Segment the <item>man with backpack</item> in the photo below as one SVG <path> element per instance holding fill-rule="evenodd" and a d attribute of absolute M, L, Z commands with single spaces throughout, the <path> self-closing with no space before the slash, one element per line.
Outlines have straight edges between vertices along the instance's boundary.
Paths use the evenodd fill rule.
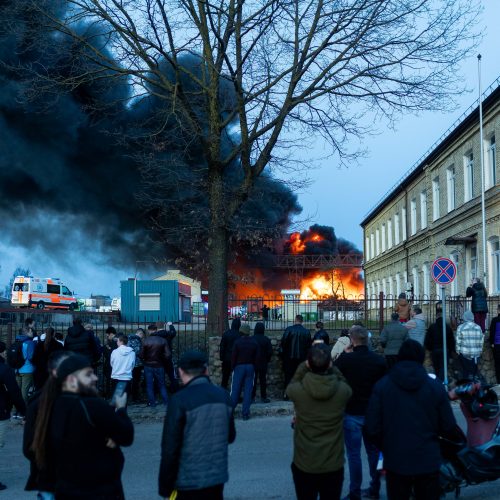
<path fill-rule="evenodd" d="M 10 367 L 15 370 L 17 383 L 20 387 L 23 399 L 27 403 L 29 390 L 33 384 L 33 376 L 35 368 L 32 362 L 35 346 L 33 339 L 34 331 L 31 327 L 33 320 L 28 326 L 28 320 L 26 320 L 25 325 L 20 334 L 16 336 L 15 342 L 10 347 L 7 353 L 7 361 Z"/>
<path fill-rule="evenodd" d="M 99 357 L 99 350 L 93 332 L 85 329 L 80 318 L 75 318 L 73 321 L 73 326 L 68 329 L 64 347 L 66 351 L 71 351 L 86 357 L 91 365 L 94 364 Z"/>

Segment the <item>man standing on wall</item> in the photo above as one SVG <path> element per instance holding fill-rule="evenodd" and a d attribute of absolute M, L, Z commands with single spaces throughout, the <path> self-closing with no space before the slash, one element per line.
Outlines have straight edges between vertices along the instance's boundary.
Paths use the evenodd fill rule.
<path fill-rule="evenodd" d="M 281 351 L 284 375 L 284 385 L 285 391 L 295 372 L 300 363 L 306 360 L 308 351 L 311 346 L 312 342 L 311 336 L 309 331 L 303 327 L 303 316 L 298 314 L 295 319 L 295 324 L 286 328 L 281 339 Z M 289 398 L 285 394 L 285 399 Z"/>

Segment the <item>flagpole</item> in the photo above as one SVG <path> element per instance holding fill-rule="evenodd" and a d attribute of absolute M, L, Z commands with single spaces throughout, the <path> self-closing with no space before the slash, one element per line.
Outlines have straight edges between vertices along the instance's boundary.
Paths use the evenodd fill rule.
<path fill-rule="evenodd" d="M 478 62 L 478 75 L 479 97 L 479 106 L 480 150 L 481 187 L 481 206 L 482 228 L 483 271 L 483 283 L 486 287 L 488 286 L 487 279 L 487 262 L 486 239 L 486 226 L 485 203 L 485 183 L 484 160 L 483 122 L 482 101 L 481 76 L 481 53 L 477 55 Z"/>

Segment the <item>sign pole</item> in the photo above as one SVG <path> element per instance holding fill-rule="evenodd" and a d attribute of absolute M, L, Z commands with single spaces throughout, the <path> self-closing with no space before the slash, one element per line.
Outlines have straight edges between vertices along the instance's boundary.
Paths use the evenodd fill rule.
<path fill-rule="evenodd" d="M 446 306 L 445 291 L 445 287 L 441 285 L 441 293 L 442 311 L 443 347 L 443 357 L 444 365 L 443 363 L 444 374 L 444 378 L 443 382 L 447 390 L 448 388 L 448 364 L 447 347 L 446 324 Z"/>

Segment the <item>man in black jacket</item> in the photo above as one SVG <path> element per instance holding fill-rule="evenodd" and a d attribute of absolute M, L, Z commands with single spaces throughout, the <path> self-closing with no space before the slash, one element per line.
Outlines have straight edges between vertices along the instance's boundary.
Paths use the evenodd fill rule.
<path fill-rule="evenodd" d="M 227 392 L 211 383 L 207 375 L 207 360 L 205 355 L 196 351 L 185 352 L 179 362 L 179 374 L 184 386 L 171 397 L 163 430 L 161 463 L 159 474 L 159 493 L 161 497 L 168 498 L 175 488 L 178 492 L 177 500 L 218 500 L 223 498 L 224 483 L 228 481 L 228 444 L 233 442 L 236 435 L 231 402 Z M 211 429 L 207 433 L 207 424 Z"/>
<path fill-rule="evenodd" d="M 167 322 L 166 325 L 158 321 L 156 324 L 158 328 L 165 326 L 169 329 L 164 329 L 164 328 L 157 330 L 156 335 L 160 336 L 166 340 L 171 353 L 173 353 L 173 341 L 177 334 L 176 330 L 172 322 Z M 178 381 L 175 375 L 175 371 L 172 356 L 166 361 L 164 368 L 165 368 L 165 372 L 169 379 L 170 383 L 170 391 L 175 393 L 179 386 Z"/>
<path fill-rule="evenodd" d="M 219 348 L 219 355 L 222 362 L 222 374 L 221 387 L 227 390 L 230 376 L 232 371 L 231 362 L 233 347 L 235 342 L 240 336 L 240 331 L 241 322 L 240 318 L 233 318 L 230 329 L 223 333 Z"/>
<path fill-rule="evenodd" d="M 375 385 L 367 412 L 365 429 L 368 438 L 374 440 L 383 452 L 386 472 L 387 495 L 389 500 L 408 500 L 413 490 L 415 500 L 436 500 L 440 499 L 439 474 L 441 459 L 438 436 L 453 436 L 456 424 L 446 391 L 438 380 L 430 378 L 423 366 L 425 355 L 424 348 L 415 340 L 406 340 L 401 347 L 398 356 L 399 361 L 386 376 Z"/>
<path fill-rule="evenodd" d="M 348 458 L 350 482 L 348 499 L 357 500 L 362 497 L 375 499 L 379 498 L 380 482 L 380 476 L 377 467 L 379 452 L 374 445 L 364 438 L 364 429 L 366 409 L 374 386 L 386 373 L 387 369 L 386 363 L 383 357 L 369 350 L 368 345 L 368 332 L 364 327 L 352 326 L 349 333 L 352 345 L 352 352 L 344 352 L 337 358 L 335 365 L 345 377 L 352 390 L 352 396 L 346 407 L 343 425 L 347 459 Z M 369 489 L 361 491 L 362 479 L 361 444 L 362 440 L 367 454 L 371 480 Z"/>
<path fill-rule="evenodd" d="M 82 500 L 107 499 L 120 500 L 124 499 L 121 476 L 125 460 L 119 446 L 131 446 L 135 432 L 132 423 L 126 412 L 126 394 L 115 398 L 114 407 L 97 396 L 96 376 L 86 358 L 78 355 L 73 355 L 61 362 L 57 370 L 57 379 L 62 387 L 62 393 L 54 400 L 50 421 L 49 443 L 56 469 L 56 498 L 63 500 L 75 499 Z M 46 410 L 40 406 L 39 414 Z"/>
<path fill-rule="evenodd" d="M 500 383 L 500 303 L 497 308 L 498 314 L 496 317 L 492 318 L 489 329 L 489 341 L 493 349 L 496 375 L 497 383 Z"/>
<path fill-rule="evenodd" d="M 442 311 L 436 315 L 436 321 L 429 326 L 427 330 L 424 342 L 424 348 L 430 351 L 432 363 L 436 375 L 442 382 L 444 379 L 444 362 L 443 339 L 442 316 Z M 456 352 L 455 337 L 451 328 L 447 322 L 446 324 L 447 359 Z"/>
<path fill-rule="evenodd" d="M 73 326 L 68 328 L 67 335 L 65 340 L 64 349 L 87 357 L 90 363 L 95 363 L 99 357 L 99 353 L 96 340 L 92 331 L 87 331 L 83 326 L 81 318 L 75 318 L 73 321 Z"/>
<path fill-rule="evenodd" d="M 6 351 L 6 346 L 4 342 L 0 342 L 0 448 L 4 446 L 4 438 L 6 431 L 6 427 L 9 422 L 12 404 L 16 407 L 19 416 L 25 416 L 26 408 L 21 391 L 17 383 L 14 370 L 7 365 L 5 361 Z M 0 481 L 0 490 L 4 490 L 8 487 Z"/>
<path fill-rule="evenodd" d="M 306 360 L 308 351 L 312 344 L 311 336 L 309 331 L 303 327 L 303 316 L 299 314 L 295 319 L 295 324 L 286 328 L 281 339 L 281 351 L 284 375 L 284 389 L 286 389 L 300 363 Z"/>
<path fill-rule="evenodd" d="M 253 338 L 259 346 L 259 351 L 257 361 L 255 367 L 255 376 L 252 394 L 253 401 L 256 397 L 257 383 L 258 380 L 260 383 L 260 387 L 261 403 L 269 403 L 270 401 L 267 397 L 267 370 L 268 364 L 271 359 L 273 352 L 272 344 L 269 338 L 264 334 L 265 330 L 265 326 L 263 322 L 257 322 L 254 328 L 254 333 Z"/>

